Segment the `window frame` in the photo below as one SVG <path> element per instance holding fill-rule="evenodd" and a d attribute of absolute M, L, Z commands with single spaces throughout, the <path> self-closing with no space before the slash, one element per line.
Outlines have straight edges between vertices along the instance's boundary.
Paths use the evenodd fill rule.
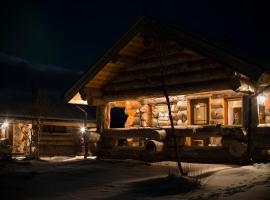
<path fill-rule="evenodd" d="M 188 100 L 190 101 L 190 124 L 193 125 L 209 125 L 210 121 L 210 105 L 209 107 L 210 102 L 209 98 L 200 98 L 196 99 L 192 99 Z M 202 124 L 195 124 L 194 115 L 195 114 L 194 111 L 194 106 L 199 103 L 205 103 L 206 105 L 206 123 Z"/>
<path fill-rule="evenodd" d="M 244 102 L 243 97 L 228 97 L 224 98 L 224 124 L 228 126 L 243 126 L 244 124 Z M 241 100 L 242 102 L 241 120 L 241 123 L 237 125 L 229 125 L 228 122 L 228 101 L 234 101 L 232 100 L 238 101 L 236 100 Z"/>

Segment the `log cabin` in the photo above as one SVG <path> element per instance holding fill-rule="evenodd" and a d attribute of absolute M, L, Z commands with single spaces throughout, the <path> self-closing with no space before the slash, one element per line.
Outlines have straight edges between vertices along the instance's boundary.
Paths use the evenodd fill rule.
<path fill-rule="evenodd" d="M 83 117 L 80 120 L 80 116 L 75 112 L 71 110 L 70 114 L 74 117 L 64 115 L 66 116 L 52 116 L 40 117 L 40 130 L 38 146 L 39 146 L 39 156 L 71 156 L 82 155 L 84 154 L 83 141 L 82 132 L 81 134 L 80 128 L 84 126 Z M 30 147 L 32 152 L 35 152 L 37 147 L 36 140 L 33 135 L 33 128 L 36 124 L 37 120 L 37 117 L 33 115 L 29 115 L 9 114 L 8 116 L 0 113 L 0 141 L 3 142 L 8 141 L 10 148 L 9 154 L 13 157 L 22 157 L 29 156 L 30 152 Z M 95 130 L 95 121 L 88 119 L 87 124 L 90 130 Z M 5 147 L 1 147 L 2 142 L 0 145 L 0 158 L 2 158 L 3 151 L 5 151 Z M 61 112 L 61 109 L 58 109 L 58 112 Z"/>
<path fill-rule="evenodd" d="M 97 133 L 101 135 L 97 145 L 96 154 L 101 157 L 118 158 L 131 158 L 147 160 L 174 160 L 171 123 L 169 113 L 170 108 L 179 154 L 182 160 L 206 162 L 239 162 L 251 159 L 256 160 L 268 159 L 270 154 L 270 77 L 269 70 L 245 59 L 239 57 L 209 42 L 164 21 L 147 17 L 141 17 L 96 63 L 95 62 L 67 92 L 64 97 L 69 104 L 85 104 L 91 106 L 96 106 L 96 113 Z M 112 113 L 125 116 L 120 123 L 114 123 L 115 117 Z M 165 92 L 169 96 L 167 102 Z"/>

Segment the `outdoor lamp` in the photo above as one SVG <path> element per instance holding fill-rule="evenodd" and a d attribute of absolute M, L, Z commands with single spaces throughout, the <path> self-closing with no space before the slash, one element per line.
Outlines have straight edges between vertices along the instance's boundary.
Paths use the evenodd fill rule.
<path fill-rule="evenodd" d="M 260 105 L 265 105 L 266 101 L 266 96 L 263 94 L 259 95 L 257 98 L 259 106 Z"/>
<path fill-rule="evenodd" d="M 81 127 L 80 129 L 81 133 L 85 133 L 86 132 L 86 128 L 85 127 Z"/>
<path fill-rule="evenodd" d="M 4 128 L 8 128 L 9 124 L 8 121 L 5 121 L 2 125 L 1 127 Z"/>

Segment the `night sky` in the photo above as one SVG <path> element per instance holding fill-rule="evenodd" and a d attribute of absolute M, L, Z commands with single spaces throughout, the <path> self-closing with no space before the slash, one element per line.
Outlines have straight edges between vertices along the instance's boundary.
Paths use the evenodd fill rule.
<path fill-rule="evenodd" d="M 260 4 L 255 1 L 221 1 L 212 0 L 196 1 L 192 0 L 186 1 L 98 1 L 87 1 L 76 1 L 9 1 L 0 5 L 0 41 L 1 89 L 0 106 L 1 112 L 10 112 L 11 105 L 16 104 L 20 105 L 24 102 L 29 102 L 33 82 L 37 83 L 47 95 L 63 103 L 63 94 L 80 76 L 83 72 L 101 56 L 103 52 L 113 44 L 136 20 L 139 16 L 144 15 L 161 18 L 178 25 L 183 30 L 192 32 L 221 46 L 240 56 L 244 57 L 269 68 L 270 59 L 269 52 L 270 39 L 268 6 Z"/>

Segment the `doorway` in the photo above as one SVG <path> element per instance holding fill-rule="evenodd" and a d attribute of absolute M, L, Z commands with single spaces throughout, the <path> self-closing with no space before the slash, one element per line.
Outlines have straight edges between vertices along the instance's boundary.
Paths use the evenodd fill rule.
<path fill-rule="evenodd" d="M 113 107 L 112 109 L 111 107 L 110 116 L 110 128 L 123 128 L 125 127 L 125 123 L 126 121 L 128 116 L 125 113 L 125 108 L 123 107 Z"/>

